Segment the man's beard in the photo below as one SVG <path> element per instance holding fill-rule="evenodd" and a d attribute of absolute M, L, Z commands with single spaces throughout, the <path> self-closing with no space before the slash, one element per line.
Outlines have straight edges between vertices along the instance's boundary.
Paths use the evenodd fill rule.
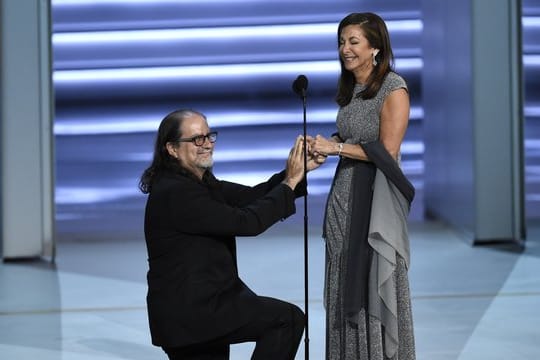
<path fill-rule="evenodd" d="M 210 157 L 209 157 L 205 159 L 201 159 L 197 161 L 197 166 L 202 169 L 208 169 L 212 168 L 213 164 L 213 158 L 211 154 Z"/>

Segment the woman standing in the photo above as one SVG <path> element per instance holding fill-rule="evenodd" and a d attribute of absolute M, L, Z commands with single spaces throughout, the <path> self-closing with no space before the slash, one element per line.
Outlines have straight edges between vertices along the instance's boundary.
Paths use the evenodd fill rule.
<path fill-rule="evenodd" d="M 326 243 L 325 305 L 327 314 L 326 358 L 339 360 L 350 359 L 415 359 L 415 351 L 411 307 L 407 272 L 409 264 L 409 250 L 406 219 L 415 190 L 399 169 L 400 147 L 407 128 L 410 108 L 407 86 L 403 78 L 393 71 L 393 55 L 386 25 L 380 17 L 372 13 L 353 13 L 343 18 L 338 27 L 339 54 L 341 69 L 336 100 L 340 107 L 337 117 L 337 133 L 327 139 L 319 135 L 310 139 L 310 151 L 317 156 L 335 155 L 340 157 L 327 203 L 323 233 Z"/>

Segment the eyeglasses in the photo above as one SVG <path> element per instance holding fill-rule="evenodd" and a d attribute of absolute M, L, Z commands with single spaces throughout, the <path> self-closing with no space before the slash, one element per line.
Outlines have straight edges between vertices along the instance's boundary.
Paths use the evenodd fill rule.
<path fill-rule="evenodd" d="M 210 143 L 214 143 L 216 142 L 218 133 L 216 132 L 211 132 L 205 135 L 198 135 L 188 138 L 181 138 L 176 141 L 181 142 L 191 142 L 195 145 L 200 147 L 201 145 L 202 147 L 205 142 L 207 138 Z"/>

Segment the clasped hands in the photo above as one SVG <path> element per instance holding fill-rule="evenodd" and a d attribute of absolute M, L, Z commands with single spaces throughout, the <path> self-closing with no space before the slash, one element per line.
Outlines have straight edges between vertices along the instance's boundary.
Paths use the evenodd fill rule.
<path fill-rule="evenodd" d="M 293 188 L 301 181 L 304 175 L 304 137 L 301 135 L 296 138 L 295 143 L 290 151 L 287 162 L 285 183 L 286 183 Z M 316 137 L 306 136 L 307 154 L 307 172 L 311 171 L 322 165 L 326 160 L 327 156 L 336 143 L 321 136 L 317 135 Z"/>

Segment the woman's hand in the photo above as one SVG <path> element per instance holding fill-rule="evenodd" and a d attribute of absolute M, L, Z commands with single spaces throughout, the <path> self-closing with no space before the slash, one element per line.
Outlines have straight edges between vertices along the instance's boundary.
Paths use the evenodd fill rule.
<path fill-rule="evenodd" d="M 316 157 L 323 156 L 333 155 L 338 153 L 339 149 L 338 145 L 334 139 L 327 139 L 320 135 L 318 135 L 314 138 L 311 138 L 310 145 L 310 151 L 312 155 Z"/>
<path fill-rule="evenodd" d="M 306 138 L 306 142 L 308 147 L 307 164 L 307 170 L 310 171 L 315 169 L 322 165 L 326 160 L 327 159 L 327 155 L 317 154 L 314 153 L 311 145 L 312 143 L 315 139 L 312 137 L 308 135 Z"/>

